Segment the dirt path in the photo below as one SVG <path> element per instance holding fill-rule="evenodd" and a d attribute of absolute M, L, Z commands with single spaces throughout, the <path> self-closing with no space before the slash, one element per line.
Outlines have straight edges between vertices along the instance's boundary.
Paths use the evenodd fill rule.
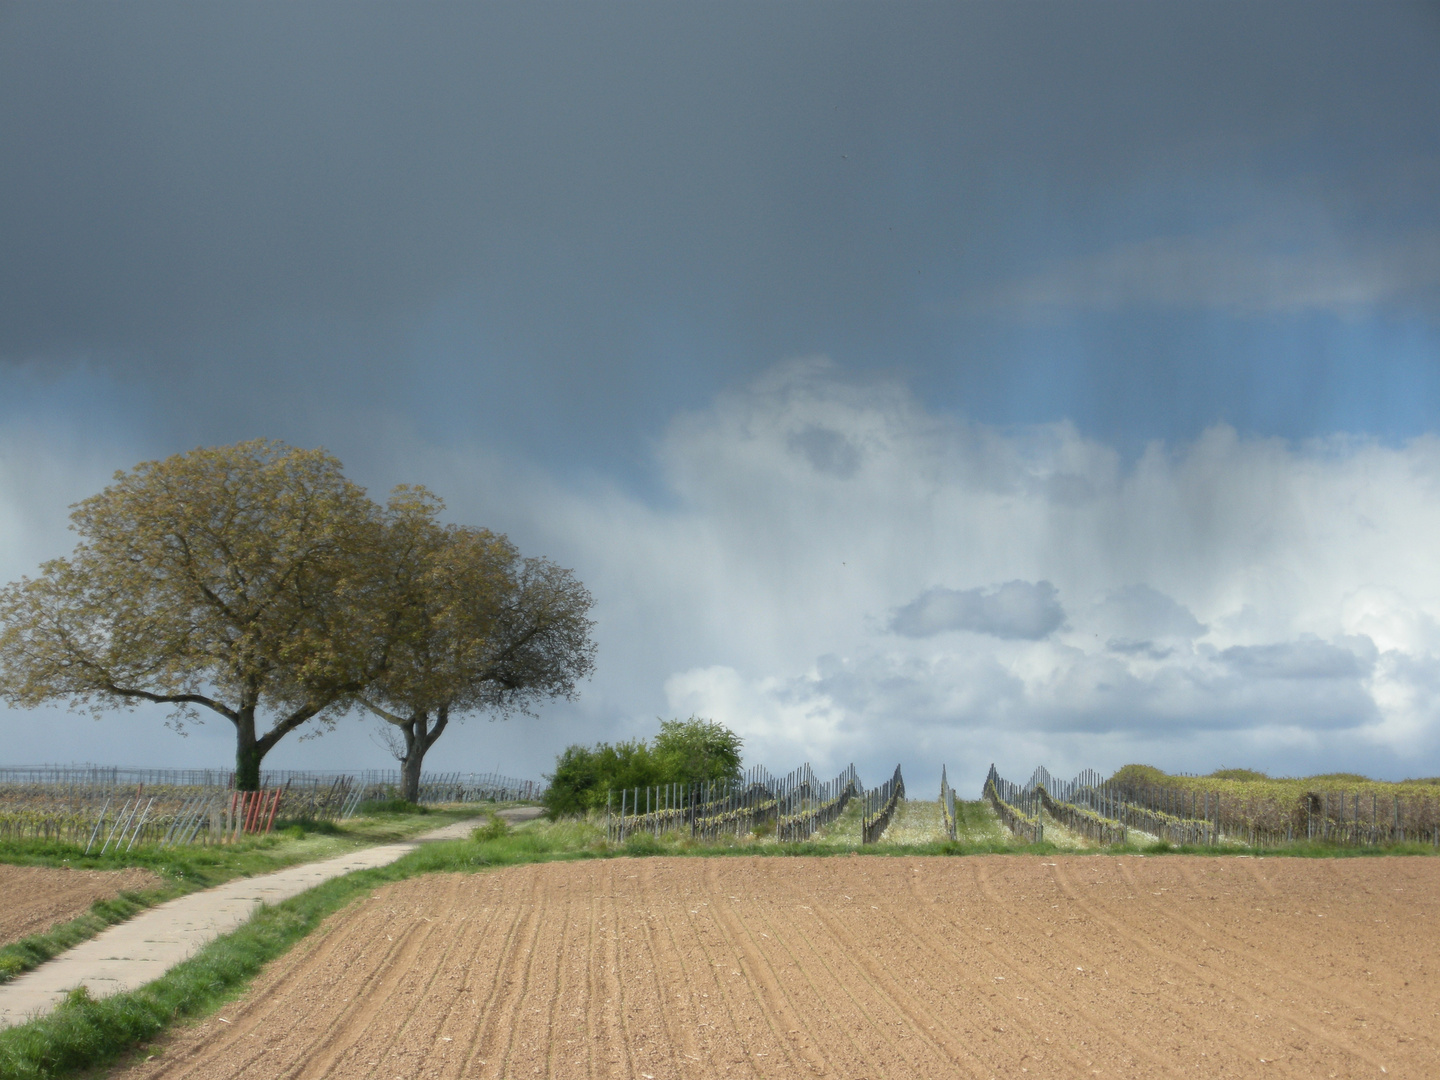
<path fill-rule="evenodd" d="M 1002 856 L 963 858 L 740 858 L 627 860 L 530 866 L 471 876 L 447 875 L 399 883 L 348 909 L 263 975 L 246 998 L 172 1041 L 157 1058 L 122 1074 L 127 1080 L 465 1077 L 891 1077 L 1431 1077 L 1440 1075 L 1439 858 L 1320 860 Z"/>
<path fill-rule="evenodd" d="M 100 871 L 0 865 L 0 945 L 10 943 L 85 914 L 95 901 L 114 898 L 124 891 L 139 891 L 158 887 L 164 882 L 156 875 L 144 869 L 132 868 L 119 871 Z"/>

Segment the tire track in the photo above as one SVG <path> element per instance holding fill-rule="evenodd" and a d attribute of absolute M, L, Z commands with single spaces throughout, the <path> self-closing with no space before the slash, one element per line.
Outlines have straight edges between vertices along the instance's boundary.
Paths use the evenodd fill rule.
<path fill-rule="evenodd" d="M 1271 954 L 1281 952 L 1301 958 L 1309 958 L 1316 946 L 1315 937 L 1296 933 L 1291 919 L 1281 914 L 1277 925 L 1270 925 L 1263 937 L 1264 945 L 1242 939 L 1223 925 L 1216 926 L 1173 905 L 1163 911 L 1168 920 L 1180 924 L 1192 937 L 1223 942 L 1230 951 L 1264 967 L 1269 978 L 1301 983 L 1314 995 L 1327 997 L 1348 1009 L 1361 1010 L 1373 1009 L 1373 1004 L 1347 994 L 1296 965 L 1286 966 L 1271 958 Z M 1152 892 L 1135 880 L 1133 869 L 1122 864 L 1121 871 L 1142 896 Z M 1256 873 L 1246 859 L 1242 864 L 1250 874 Z M 1153 903 L 1141 900 L 1154 909 Z"/>
<path fill-rule="evenodd" d="M 483 965 L 482 943 L 488 934 L 492 934 L 503 910 L 501 905 L 482 901 L 481 879 L 466 879 L 468 897 L 462 912 L 455 919 L 455 931 L 450 953 L 461 958 L 451 976 L 455 985 L 437 1018 L 436 1031 L 452 1030 L 458 1032 L 471 1028 L 466 1014 L 473 1011 L 478 1019 L 479 1006 L 475 996 L 474 986 L 478 977 L 493 987 L 494 979 Z M 459 1046 L 459 1053 L 452 1055 L 456 1047 L 449 1045 L 437 1071 L 442 1080 L 456 1080 L 464 1074 L 473 1042 L 468 1039 Z M 439 1036 L 442 1040 L 448 1038 L 454 1044 L 454 1036 Z M 474 915 L 477 908 L 481 917 Z"/>
<path fill-rule="evenodd" d="M 358 1033 L 368 1028 L 375 1017 L 379 1015 L 400 983 L 406 976 L 414 960 L 434 930 L 434 923 L 418 924 L 400 932 L 384 959 L 364 981 L 345 1014 L 337 1017 L 325 1032 L 319 1045 L 307 1055 L 300 1074 L 306 1080 L 324 1077 L 354 1045 Z M 365 957 L 363 952 L 349 963 L 357 964 Z"/>
<path fill-rule="evenodd" d="M 823 1056 L 802 1046 L 798 1046 L 788 1038 L 789 1031 L 797 1031 L 803 1026 L 800 1017 L 769 960 L 764 955 L 745 921 L 728 905 L 718 905 L 719 924 L 728 941 L 735 949 L 742 974 L 747 972 L 752 994 L 765 1020 L 775 1044 L 784 1050 L 792 1070 L 823 1073 L 825 1065 Z M 780 1028 L 776 1027 L 775 1019 L 780 1021 Z"/>
<path fill-rule="evenodd" d="M 662 959 L 655 947 L 655 933 L 651 923 L 655 915 L 642 912 L 637 923 L 649 963 L 645 968 L 649 976 L 647 981 L 653 996 L 651 1011 L 657 1014 L 656 1024 L 665 1034 L 665 1046 L 674 1075 L 680 1074 L 677 1044 L 679 1034 L 666 1006 L 668 997 L 661 972 Z M 661 903 L 660 898 L 654 895 L 655 863 L 647 862 L 641 866 L 638 881 L 642 905 L 651 913 Z"/>
<path fill-rule="evenodd" d="M 934 922 L 924 923 L 902 909 L 893 909 L 887 914 L 906 931 L 899 936 L 930 943 L 924 948 L 932 958 L 948 952 L 953 961 L 941 968 L 955 973 L 957 982 L 982 1002 L 997 981 L 1011 982 L 1006 992 L 1027 990 L 1026 1000 L 1047 1001 L 1053 1006 L 1057 988 L 1052 984 L 1041 984 L 1029 970 L 1053 970 L 1058 965 L 1027 944 L 1037 959 L 1031 964 L 1024 964 L 986 943 L 970 943 L 989 959 L 989 970 L 1005 970 L 1007 974 L 999 978 L 991 976 L 987 981 L 977 974 L 965 979 L 966 970 L 977 967 L 956 950 L 955 941 L 938 931 Z M 1021 1027 L 1037 1045 L 1044 1044 L 1047 1051 L 1067 1060 L 1070 1075 L 1081 1075 L 1090 1064 L 1068 1050 L 1062 1045 L 1058 1046 L 1046 1035 L 1038 1017 L 1027 1015 L 1017 1021 L 1013 1011 L 999 1012 L 987 1004 L 992 1028 L 1004 1024 Z M 1096 1022 L 1101 1019 L 1092 1015 L 1092 1011 L 1073 1000 L 1073 996 L 1060 991 L 1065 1005 L 1082 1018 Z M 1129 1041 L 1121 1032 L 1110 1030 L 1105 1033 L 1119 1045 L 1129 1045 Z M 945 927 L 957 940 L 964 940 L 960 927 L 949 925 Z M 920 978 L 929 981 L 928 969 L 911 967 Z"/>
<path fill-rule="evenodd" d="M 697 918 L 702 908 L 710 906 L 707 899 L 699 898 L 685 903 L 686 924 L 692 944 L 687 954 L 691 958 L 698 957 L 703 963 L 688 965 L 690 997 L 695 1018 L 694 1029 L 706 1031 L 706 1041 L 702 1043 L 691 1035 L 691 1039 L 702 1067 L 713 1067 L 713 1054 L 709 1033 L 711 1028 L 709 1007 L 701 1002 L 708 1002 L 712 999 L 728 1011 L 720 981 L 716 973 L 718 963 L 702 932 Z"/>
<path fill-rule="evenodd" d="M 562 1006 L 574 1005 L 575 990 L 571 983 L 574 977 L 572 966 L 565 961 L 574 953 L 575 926 L 573 897 L 567 891 L 558 920 L 560 935 L 555 973 L 551 989 L 546 1029 L 553 1034 L 561 1032 L 566 1027 L 562 1013 Z M 552 1037 L 547 1048 L 545 1066 L 545 1077 L 556 1076 L 562 1052 L 559 1039 Z M 581 1016 L 585 1012 L 582 999 Z"/>
<path fill-rule="evenodd" d="M 631 1034 L 626 1019 L 626 997 L 622 980 L 620 976 L 622 931 L 624 926 L 619 903 L 619 871 L 633 868 L 633 860 L 618 860 L 609 866 L 608 891 L 609 897 L 608 914 L 613 930 L 608 940 L 601 968 L 606 998 L 606 1007 L 601 1014 L 602 1024 L 608 1036 L 604 1041 L 611 1051 L 625 1061 L 624 1075 L 634 1077 L 640 1075 L 632 1051 Z M 601 1071 L 602 1076 L 611 1074 Z"/>
<path fill-rule="evenodd" d="M 832 997 L 833 986 L 829 985 L 822 986 L 810 969 L 804 964 L 790 941 L 773 920 L 766 918 L 766 924 L 774 936 L 778 948 L 782 949 L 791 960 L 798 977 L 810 992 L 809 999 L 818 1004 Z M 826 1011 L 824 1019 L 831 1021 L 830 1026 L 846 1040 L 857 1060 L 864 1058 L 864 1051 L 854 1037 L 853 1030 L 832 1009 Z M 802 1015 L 801 1025 L 811 1044 L 817 1047 L 825 1045 L 825 1040 L 816 1029 L 820 1017 L 811 1018 Z M 822 1066 L 828 1066 L 830 1059 L 822 1056 Z"/>
<path fill-rule="evenodd" d="M 421 1051 L 427 1060 L 434 1047 L 434 1040 L 425 1037 L 424 1028 L 436 1029 L 444 1022 L 458 997 L 449 994 L 443 1013 L 439 1015 L 419 1006 L 428 998 L 444 999 L 433 992 L 459 942 L 459 935 L 440 933 L 439 942 L 440 955 L 432 965 L 409 965 L 398 974 L 395 988 L 387 999 L 387 1004 L 397 993 L 409 998 L 413 993 L 420 998 L 420 1003 L 407 1010 L 381 1010 L 390 1021 L 388 1039 L 392 1046 L 401 1047 L 408 1037 L 427 1048 Z M 461 893 L 463 879 L 454 878 L 430 909 L 439 912 L 454 911 Z M 423 944 L 440 931 L 439 918 L 424 914 L 424 908 L 417 906 L 410 918 L 434 925 L 426 927 Z M 420 983 L 416 991 L 408 990 L 407 983 Z M 292 1070 L 298 1072 L 310 1066 L 308 1061 Z M 367 1035 L 374 1035 L 377 1026 L 372 1023 Z"/>
<path fill-rule="evenodd" d="M 517 981 L 517 969 L 523 967 L 524 961 L 516 947 L 517 942 L 534 931 L 534 906 L 515 908 L 498 903 L 497 913 L 508 917 L 508 925 L 503 928 L 503 940 L 493 954 L 495 965 L 488 994 L 479 1008 L 475 1027 L 465 1053 L 460 1075 L 468 1078 L 481 1070 L 476 1066 L 483 1066 L 492 1071 L 493 1037 L 497 1029 L 496 1018 L 502 1007 L 513 998 L 513 988 Z M 533 892 L 534 882 L 533 867 L 524 867 L 528 872 L 521 881 Z"/>
<path fill-rule="evenodd" d="M 498 1027 L 503 1034 L 503 1048 L 498 1054 L 499 1062 L 490 1061 L 496 1077 L 510 1074 L 517 1034 L 522 1025 L 519 1020 L 530 988 L 531 977 L 539 951 L 536 946 L 546 925 L 545 915 L 548 909 L 548 898 L 540 888 L 539 869 L 529 877 L 528 901 L 524 906 L 523 920 L 527 928 L 517 937 L 524 942 L 524 949 L 510 953 L 504 969 L 512 974 L 501 982 L 514 988 L 502 995 L 500 1007 L 486 1021 L 492 1031 Z"/>
<path fill-rule="evenodd" d="M 1261 968 L 1267 980 L 1278 983 L 1304 981 L 1308 990 L 1354 1011 L 1374 1011 L 1374 1003 L 1362 1001 L 1352 995 L 1338 996 L 1333 986 L 1322 983 L 1300 970 L 1286 969 L 1266 955 L 1277 937 L 1289 939 L 1296 935 L 1287 932 L 1291 922 L 1282 915 L 1277 926 L 1268 926 L 1265 946 L 1238 939 L 1238 935 L 1223 925 L 1217 927 L 1185 912 L 1174 904 L 1163 908 L 1145 897 L 1153 894 L 1137 882 L 1130 867 L 1124 866 L 1121 871 L 1136 885 L 1143 904 L 1157 913 L 1156 922 L 1178 924 L 1186 932 L 1176 935 L 1182 944 L 1196 940 L 1212 941 L 1235 957 Z M 1315 946 L 1314 940 L 1303 940 L 1297 944 L 1287 944 L 1285 950 L 1299 957 L 1306 957 Z M 1247 999 L 1247 1004 L 1253 1004 L 1253 999 Z M 1303 1023 L 1318 1022 L 1307 1019 Z"/>
<path fill-rule="evenodd" d="M 721 971 L 728 966 L 728 957 L 717 961 L 715 948 L 705 943 L 703 934 L 697 933 L 696 939 L 702 948 L 709 979 L 717 997 L 730 1021 L 730 1029 L 739 1030 L 741 1018 L 736 1009 L 730 982 L 722 976 Z M 708 908 L 707 917 L 718 938 L 724 936 L 715 909 L 719 902 L 721 890 L 717 888 L 715 867 L 707 865 L 701 875 L 706 900 L 701 902 L 701 906 Z M 718 1063 L 712 1028 L 705 1055 L 713 1069 Z M 760 1076 L 751 1056 L 746 1054 L 741 1060 L 750 1076 Z"/>
<path fill-rule="evenodd" d="M 902 1020 L 892 1024 L 898 1026 L 903 1021 L 903 1013 L 876 982 L 869 967 L 850 949 L 827 950 L 820 947 L 813 933 L 808 933 L 797 921 L 794 932 L 803 941 L 814 960 L 827 973 L 831 985 L 842 990 L 855 1012 L 866 1020 L 869 1030 L 879 1035 L 894 1062 L 905 1061 L 906 1069 L 898 1075 L 918 1075 L 915 1070 L 917 1065 L 890 1030 L 891 1023 L 879 1014 L 886 1010 L 900 1014 Z M 837 953 L 840 960 L 869 993 L 863 1002 L 855 991 L 854 983 L 838 970 L 830 957 Z M 871 1068 L 883 1076 L 892 1072 L 884 1063 L 875 1058 L 875 1048 L 866 1053 Z M 826 936 L 837 943 L 832 928 L 819 912 L 812 912 Z"/>
<path fill-rule="evenodd" d="M 704 1063 L 700 1047 L 695 1038 L 695 1030 L 699 1023 L 697 1004 L 691 978 L 685 978 L 687 994 L 676 989 L 675 996 L 678 1007 L 683 1009 L 684 1015 L 677 1018 L 675 1029 L 676 1048 L 679 1056 L 676 1074 L 684 1076 L 687 1072 L 702 1078 L 703 1074 L 697 1071 Z M 663 923 L 679 972 L 685 972 L 688 967 L 686 959 L 698 951 L 698 943 L 683 943 L 677 930 L 677 918 L 664 918 Z M 688 901 L 682 901 L 683 909 L 688 909 Z M 690 923 L 687 919 L 684 926 L 693 928 Z"/>
<path fill-rule="evenodd" d="M 600 1076 L 597 1057 L 598 1046 L 601 1036 L 599 1018 L 604 1001 L 599 989 L 602 978 L 599 973 L 604 961 L 604 950 L 597 932 L 602 925 L 599 915 L 600 905 L 596 894 L 592 890 L 588 905 L 588 925 L 587 946 L 585 959 L 586 971 L 587 1008 L 585 1014 L 587 1078 L 597 1080 Z"/>

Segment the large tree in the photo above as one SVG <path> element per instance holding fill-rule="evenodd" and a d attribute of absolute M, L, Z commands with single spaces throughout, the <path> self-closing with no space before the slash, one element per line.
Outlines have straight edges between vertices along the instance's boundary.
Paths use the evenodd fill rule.
<path fill-rule="evenodd" d="M 236 728 L 236 787 L 257 789 L 262 758 L 285 736 L 310 721 L 330 723 L 383 668 L 393 610 L 374 601 L 388 591 L 377 583 L 377 561 L 385 526 L 377 506 L 342 475 L 340 463 L 323 452 L 259 440 L 228 447 L 199 449 L 116 474 L 112 486 L 73 507 L 72 527 L 81 537 L 72 555 L 43 564 L 40 574 L 0 589 L 0 696 L 13 705 L 30 706 L 60 700 L 95 711 L 147 701 L 171 705 L 175 722 L 197 718 L 200 708 L 223 715 Z"/>
<path fill-rule="evenodd" d="M 499 716 L 528 711 L 541 698 L 574 697 L 577 682 L 592 671 L 595 647 L 590 638 L 590 595 L 569 571 L 541 558 L 522 558 L 507 538 L 483 529 L 438 524 L 441 502 L 421 488 L 398 488 L 387 507 L 383 545 L 385 571 L 381 620 L 384 626 L 386 663 L 357 699 L 399 733 L 403 798 L 417 800 L 424 757 L 455 716 L 481 710 Z"/>

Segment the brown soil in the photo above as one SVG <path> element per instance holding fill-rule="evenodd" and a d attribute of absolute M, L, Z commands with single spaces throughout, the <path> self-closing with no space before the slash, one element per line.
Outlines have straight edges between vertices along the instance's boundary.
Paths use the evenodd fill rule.
<path fill-rule="evenodd" d="M 53 926 L 84 914 L 96 900 L 115 898 L 121 891 L 138 891 L 159 887 L 164 881 L 150 871 L 132 868 L 119 871 L 100 871 L 0 865 L 0 946 L 46 930 Z"/>
<path fill-rule="evenodd" d="M 124 1072 L 125 1080 L 316 1078 L 626 1077 L 1052 1077 L 1440 1077 L 1440 858 L 1375 858 L 1335 860 L 998 856 L 962 858 L 661 858 L 527 866 L 471 876 L 438 876 L 392 885 L 345 911 L 264 974 L 245 998 L 172 1040 L 155 1059 Z"/>

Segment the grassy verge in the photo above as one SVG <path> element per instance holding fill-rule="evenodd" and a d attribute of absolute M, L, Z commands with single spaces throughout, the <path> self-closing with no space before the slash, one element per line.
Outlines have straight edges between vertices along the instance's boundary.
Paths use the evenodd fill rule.
<path fill-rule="evenodd" d="M 414 813 L 401 808 L 398 812 L 379 812 L 338 824 L 292 823 L 265 837 L 247 838 L 230 845 L 160 848 L 150 844 L 127 852 L 85 855 L 81 846 L 47 841 L 0 841 L 0 862 L 19 865 L 111 871 L 139 866 L 155 873 L 166 883 L 159 888 L 124 893 L 113 899 L 97 901 L 85 915 L 0 947 L 0 984 L 28 970 L 149 907 L 186 893 L 212 887 L 241 876 L 252 876 L 385 843 L 401 842 L 454 821 L 477 816 L 481 811 L 476 805 Z"/>
<path fill-rule="evenodd" d="M 494 807 L 484 804 L 454 806 L 436 809 L 426 808 L 424 813 L 380 812 L 339 823 L 279 822 L 274 832 L 262 837 L 246 837 L 232 844 L 162 847 L 144 844 L 130 851 L 85 855 L 82 845 L 36 840 L 0 840 L 0 863 L 20 865 L 106 870 L 141 867 L 175 880 L 198 882 L 202 888 L 241 876 L 248 876 L 349 852 L 363 847 L 406 840 L 454 821 L 480 816 Z"/>

